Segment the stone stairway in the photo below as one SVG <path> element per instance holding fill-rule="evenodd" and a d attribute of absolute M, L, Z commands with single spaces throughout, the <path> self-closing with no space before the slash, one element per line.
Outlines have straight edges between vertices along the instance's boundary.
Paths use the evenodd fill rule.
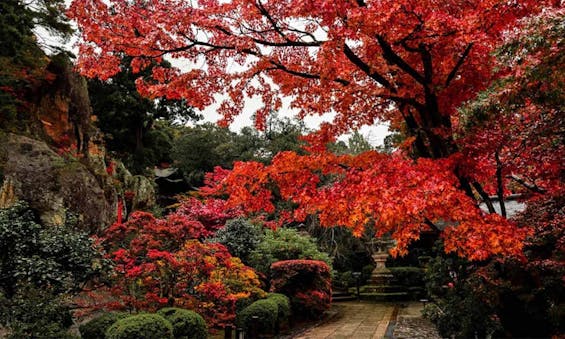
<path fill-rule="evenodd" d="M 332 302 L 340 302 L 357 300 L 357 297 L 355 296 L 355 292 L 352 293 L 346 289 L 334 289 L 332 292 Z"/>

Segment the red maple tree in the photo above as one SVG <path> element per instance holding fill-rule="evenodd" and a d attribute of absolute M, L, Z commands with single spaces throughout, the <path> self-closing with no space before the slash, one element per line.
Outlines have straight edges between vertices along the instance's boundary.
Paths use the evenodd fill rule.
<path fill-rule="evenodd" d="M 79 66 L 86 75 L 107 78 L 119 71 L 119 57 L 124 54 L 133 56 L 132 67 L 141 70 L 152 59 L 177 58 L 196 65 L 183 70 L 154 68 L 152 79 L 138 79 L 137 84 L 141 93 L 152 97 L 185 98 L 193 107 L 201 108 L 213 102 L 215 93 L 227 94 L 219 109 L 227 124 L 242 110 L 245 96 L 261 96 L 264 105 L 256 114 L 256 126 L 262 127 L 268 112 L 281 108 L 280 94 L 289 96 L 301 116 L 335 112 L 334 122 L 321 125 L 320 132 L 310 138 L 312 155 L 300 157 L 292 153 L 281 153 L 269 167 L 254 163 L 239 163 L 231 173 L 218 173 L 211 190 L 230 194 L 230 202 L 247 210 L 272 212 L 272 184 L 276 185 L 282 197 L 299 205 L 293 217 L 299 220 L 309 213 L 319 213 L 322 224 L 351 226 L 358 234 L 366 225 L 374 225 L 380 235 L 390 231 L 397 240 L 400 253 L 425 227 L 435 227 L 439 221 L 454 226 L 445 230 L 446 250 L 455 251 L 474 259 L 483 259 L 492 254 L 519 253 L 525 232 L 500 216 L 483 214 L 477 207 L 476 195 L 485 200 L 491 214 L 494 208 L 483 185 L 485 179 L 478 170 L 481 158 L 457 142 L 455 137 L 461 126 L 457 108 L 505 74 L 506 69 L 495 73 L 494 48 L 501 43 L 505 34 L 521 25 L 520 19 L 560 5 L 559 1 L 535 1 L 473 0 L 469 1 L 355 0 L 263 1 L 259 0 L 207 1 L 155 0 L 134 1 L 74 0 L 68 14 L 77 21 L 83 37 Z M 393 129 L 401 131 L 406 137 L 405 145 L 411 152 L 399 152 L 391 157 L 370 153 L 352 157 L 336 157 L 319 147 L 338 134 L 360 126 L 373 124 L 377 119 L 388 121 Z M 474 140 L 489 144 L 488 138 Z"/>

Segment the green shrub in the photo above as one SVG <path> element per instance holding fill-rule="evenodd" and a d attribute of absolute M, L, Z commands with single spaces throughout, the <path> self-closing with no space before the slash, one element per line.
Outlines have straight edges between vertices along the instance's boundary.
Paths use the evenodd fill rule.
<path fill-rule="evenodd" d="M 279 308 L 275 299 L 262 299 L 253 303 L 242 311 L 238 316 L 238 321 L 237 319 L 238 326 L 242 327 L 246 332 L 254 334 L 263 333 L 272 333 L 276 327 L 278 316 Z"/>
<path fill-rule="evenodd" d="M 173 327 L 173 333 L 175 338 L 206 339 L 208 334 L 207 331 L 207 326 L 205 321 L 202 316 L 195 312 L 190 310 L 168 307 L 170 308 L 164 308 L 156 312 L 170 322 Z"/>
<path fill-rule="evenodd" d="M 390 270 L 393 275 L 395 280 L 396 280 L 397 284 L 408 287 L 419 286 L 424 286 L 425 273 L 423 269 L 418 267 L 391 267 Z"/>
<path fill-rule="evenodd" d="M 248 257 L 251 251 L 253 251 L 259 244 L 262 238 L 262 233 L 260 228 L 247 220 L 242 218 L 238 218 L 227 221 L 224 227 L 216 232 L 215 237 L 212 241 L 218 242 L 226 246 L 232 255 L 240 258 L 243 262 L 247 262 Z"/>
<path fill-rule="evenodd" d="M 80 333 L 82 339 L 97 339 L 104 338 L 106 332 L 108 328 L 114 324 L 115 322 L 128 316 L 129 315 L 125 313 L 112 312 L 106 313 L 83 324 L 79 328 Z"/>
<path fill-rule="evenodd" d="M 266 230 L 264 239 L 250 255 L 249 259 L 250 265 L 258 271 L 269 277 L 270 271 L 270 266 L 277 261 L 302 259 L 319 260 L 325 262 L 330 268 L 332 264 L 328 254 L 319 250 L 316 243 L 316 239 L 309 236 L 301 234 L 294 229 L 286 228 L 280 228 L 276 230 Z"/>
<path fill-rule="evenodd" d="M 106 332 L 106 339 L 156 339 L 173 338 L 173 327 L 166 319 L 159 315 L 155 314 L 141 314 L 117 320 Z"/>
<path fill-rule="evenodd" d="M 26 203 L 18 202 L 8 209 L 0 209 L 0 269 L 0 288 L 7 298 L 11 298 L 22 284 L 31 284 L 39 288 L 50 289 L 56 294 L 79 290 L 83 283 L 100 274 L 105 268 L 103 257 L 94 245 L 94 240 L 90 238 L 87 233 L 73 230 L 72 218 L 67 218 L 67 223 L 61 227 L 44 227 L 39 219 Z"/>
<path fill-rule="evenodd" d="M 11 334 L 6 338 L 55 338 L 59 339 L 73 337 L 67 332 L 72 323 L 72 316 L 69 308 L 60 296 L 54 294 L 47 290 L 42 290 L 30 285 L 20 286 L 17 293 L 11 298 L 5 298 L 0 292 L 0 325 L 10 328 Z"/>
<path fill-rule="evenodd" d="M 291 314 L 290 299 L 286 295 L 278 293 L 270 293 L 266 299 L 271 300 L 277 304 L 278 308 L 278 322 L 279 324 L 287 322 Z"/>
<path fill-rule="evenodd" d="M 332 283 L 333 283 L 335 287 L 342 288 L 347 288 L 351 286 L 355 286 L 356 281 L 351 271 L 347 271 L 345 272 L 334 272 L 333 276 L 333 280 Z"/>

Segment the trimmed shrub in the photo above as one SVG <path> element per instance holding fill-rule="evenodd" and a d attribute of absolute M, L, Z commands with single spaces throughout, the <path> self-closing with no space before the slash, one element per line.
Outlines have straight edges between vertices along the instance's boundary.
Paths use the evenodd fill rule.
<path fill-rule="evenodd" d="M 85 323 L 79 326 L 79 329 L 82 339 L 97 339 L 104 338 L 106 332 L 109 327 L 119 320 L 128 317 L 128 314 L 124 313 L 113 312 L 109 312 L 104 314 Z"/>
<path fill-rule="evenodd" d="M 199 314 L 193 311 L 179 308 L 164 308 L 156 312 L 170 322 L 173 327 L 173 333 L 175 338 L 205 339 L 206 339 L 208 334 L 206 322 Z"/>
<path fill-rule="evenodd" d="M 278 293 L 270 293 L 266 299 L 273 300 L 277 304 L 278 308 L 278 323 L 279 325 L 283 323 L 287 322 L 290 317 L 291 313 L 290 299 L 286 295 Z"/>
<path fill-rule="evenodd" d="M 264 238 L 254 251 L 252 251 L 249 257 L 249 264 L 258 271 L 269 277 L 270 271 L 270 266 L 277 261 L 302 259 L 315 260 L 319 260 L 324 262 L 331 267 L 331 260 L 327 253 L 320 251 L 316 243 L 316 239 L 309 236 L 301 234 L 294 229 L 288 228 L 280 228 L 276 230 L 266 230 Z"/>
<path fill-rule="evenodd" d="M 106 339 L 137 339 L 141 338 L 146 339 L 156 339 L 173 338 L 173 327 L 166 319 L 159 315 L 155 314 L 141 314 L 117 320 L 106 332 Z"/>
<path fill-rule="evenodd" d="M 329 266 L 325 263 L 321 261 L 311 260 L 288 260 L 274 263 L 271 267 L 272 276 L 271 285 L 271 291 L 280 293 L 291 296 L 291 303 L 294 314 L 312 318 L 318 318 L 331 306 L 331 275 Z"/>
<path fill-rule="evenodd" d="M 417 267 L 390 267 L 389 269 L 393 275 L 395 280 L 396 280 L 397 284 L 408 287 L 421 286 L 425 285 L 424 281 L 425 275 L 424 269 Z"/>
<path fill-rule="evenodd" d="M 271 298 L 272 299 L 264 299 L 256 301 L 242 311 L 238 316 L 238 326 L 242 327 L 247 332 L 252 334 L 250 335 L 261 333 L 273 333 L 276 327 L 278 316 L 279 308 L 276 300 Z"/>
<path fill-rule="evenodd" d="M 355 286 L 356 281 L 351 271 L 348 271 L 344 272 L 334 272 L 333 277 L 333 281 L 334 287 L 339 288 L 343 288 L 345 289 L 351 286 Z"/>

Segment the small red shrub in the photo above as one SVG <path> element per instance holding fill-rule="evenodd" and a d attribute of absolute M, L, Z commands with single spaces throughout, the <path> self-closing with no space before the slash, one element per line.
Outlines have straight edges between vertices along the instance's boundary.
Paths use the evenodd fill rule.
<path fill-rule="evenodd" d="M 308 317 L 320 317 L 323 312 L 328 310 L 331 304 L 331 278 L 329 266 L 324 261 L 308 260 L 288 260 L 276 262 L 271 265 L 271 291 L 284 294 L 290 297 L 294 314 L 301 315 Z"/>

